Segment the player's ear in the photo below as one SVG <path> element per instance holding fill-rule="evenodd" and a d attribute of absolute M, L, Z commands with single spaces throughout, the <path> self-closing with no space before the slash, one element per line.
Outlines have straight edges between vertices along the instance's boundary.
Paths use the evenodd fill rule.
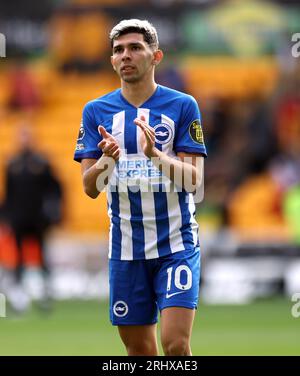
<path fill-rule="evenodd" d="M 111 56 L 111 63 L 114 70 L 116 71 L 116 68 L 113 62 L 113 56 Z"/>
<path fill-rule="evenodd" d="M 162 50 L 161 50 L 157 49 L 159 50 L 154 51 L 153 55 L 153 59 L 152 64 L 154 65 L 158 65 L 161 61 L 163 58 L 163 54 Z"/>

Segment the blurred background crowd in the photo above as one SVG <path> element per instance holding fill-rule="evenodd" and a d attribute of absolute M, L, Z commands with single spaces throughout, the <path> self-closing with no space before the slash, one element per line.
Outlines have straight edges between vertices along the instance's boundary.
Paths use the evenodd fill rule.
<path fill-rule="evenodd" d="M 1 203 L 0 258 L 3 274 L 15 270 L 18 279 L 21 257 L 27 271 L 43 267 L 43 257 L 34 256 L 42 247 L 52 271 L 51 294 L 58 298 L 107 295 L 106 266 L 108 234 L 107 200 L 102 195 L 96 202 L 83 195 L 80 168 L 72 159 L 83 107 L 86 102 L 118 87 L 120 82 L 110 67 L 108 34 L 112 26 L 124 18 L 146 18 L 157 27 L 161 46 L 165 53 L 165 59 L 157 71 L 158 83 L 189 93 L 198 101 L 202 115 L 202 123 L 209 156 L 205 162 L 205 199 L 197 208 L 203 256 L 203 298 L 211 302 L 245 302 L 259 296 L 300 291 L 300 57 L 292 56 L 292 35 L 300 31 L 300 6 L 298 1 L 213 0 L 46 0 L 41 2 L 14 0 L 0 3 L 0 32 L 6 36 L 6 57 L 0 58 L 0 193 Z M 25 241 L 20 240 L 20 220 L 11 214 L 19 210 L 25 223 L 30 223 L 24 213 L 29 213 L 36 228 L 25 229 Z M 35 188 L 38 173 L 43 173 L 52 189 L 41 195 Z M 36 277 L 32 272 L 28 283 L 34 296 L 40 294 Z M 9 197 L 12 190 L 9 180 L 19 187 L 14 198 Z M 35 200 L 39 200 L 42 213 L 34 213 Z M 26 166 L 24 154 L 34 154 Z M 25 171 L 31 173 L 31 178 L 24 178 Z"/>

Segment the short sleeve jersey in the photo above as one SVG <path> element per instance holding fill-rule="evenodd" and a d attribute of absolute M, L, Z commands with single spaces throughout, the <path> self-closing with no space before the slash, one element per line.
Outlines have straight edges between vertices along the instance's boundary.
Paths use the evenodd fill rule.
<path fill-rule="evenodd" d="M 155 131 L 155 145 L 159 150 L 174 158 L 178 152 L 195 153 L 207 157 L 202 130 L 200 112 L 196 101 L 192 96 L 158 85 L 153 95 L 138 108 L 129 103 L 122 95 L 119 89 L 87 103 L 83 111 L 83 116 L 79 132 L 74 159 L 79 162 L 85 158 L 101 158 L 102 152 L 97 146 L 102 139 L 98 131 L 98 126 L 102 125 L 111 134 L 115 137 L 122 151 L 121 157 L 115 167 L 107 188 L 108 213 L 111 221 L 110 228 L 109 258 L 123 260 L 152 259 L 183 251 L 191 251 L 199 246 L 198 227 L 195 217 L 195 206 L 193 195 L 178 187 L 159 171 L 150 159 L 146 157 L 141 149 L 140 140 L 141 130 L 133 121 L 138 117 L 144 116 L 147 122 Z"/>

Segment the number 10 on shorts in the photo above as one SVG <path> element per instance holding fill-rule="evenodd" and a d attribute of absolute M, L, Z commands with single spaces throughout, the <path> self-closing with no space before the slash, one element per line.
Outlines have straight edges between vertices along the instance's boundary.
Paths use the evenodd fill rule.
<path fill-rule="evenodd" d="M 167 291 L 171 291 L 171 287 L 172 279 L 174 279 L 174 284 L 177 289 L 184 291 L 189 290 L 192 286 L 192 273 L 189 267 L 185 265 L 179 265 L 174 271 L 173 269 L 175 268 L 171 267 L 167 269 L 167 271 L 168 276 L 167 285 Z M 186 283 L 182 283 L 183 280 Z"/>

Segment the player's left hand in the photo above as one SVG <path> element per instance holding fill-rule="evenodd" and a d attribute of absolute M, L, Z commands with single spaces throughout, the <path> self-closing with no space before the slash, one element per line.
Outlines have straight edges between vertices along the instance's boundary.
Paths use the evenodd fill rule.
<path fill-rule="evenodd" d="M 135 118 L 134 122 L 142 131 L 140 141 L 141 146 L 142 150 L 146 156 L 150 158 L 154 156 L 155 142 L 155 132 L 153 128 L 148 124 L 147 124 L 145 120 L 146 120 L 144 116 L 141 116 L 141 118 Z"/>

